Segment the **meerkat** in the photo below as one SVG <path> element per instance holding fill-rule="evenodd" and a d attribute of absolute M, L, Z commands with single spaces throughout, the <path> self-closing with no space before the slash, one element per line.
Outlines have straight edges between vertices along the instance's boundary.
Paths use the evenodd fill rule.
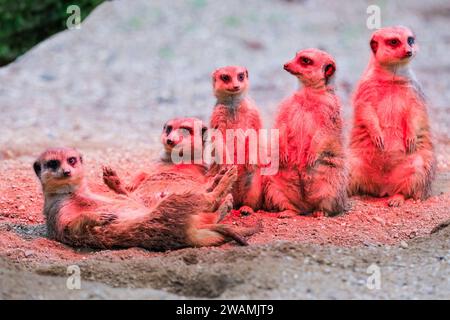
<path fill-rule="evenodd" d="M 83 169 L 83 158 L 77 150 L 68 148 L 47 149 L 35 162 L 33 168 L 41 183 L 44 196 L 44 205 L 43 212 L 46 218 L 47 231 L 50 238 L 75 247 L 86 247 L 107 249 L 114 248 L 141 247 L 151 250 L 160 251 L 189 247 L 220 245 L 230 240 L 236 240 L 239 244 L 246 245 L 243 235 L 252 233 L 250 229 L 245 229 L 241 235 L 229 226 L 222 224 L 217 224 L 218 214 L 214 212 L 218 207 L 220 201 L 225 198 L 237 176 L 237 170 L 233 168 L 226 172 L 211 193 L 199 193 L 187 192 L 180 194 L 173 194 L 164 198 L 152 207 L 145 206 L 140 202 L 125 196 L 108 197 L 90 191 Z"/>
<path fill-rule="evenodd" d="M 249 81 L 248 69 L 238 66 L 227 66 L 215 70 L 212 75 L 213 92 L 217 100 L 210 121 L 210 128 L 217 130 L 222 134 L 224 146 L 226 143 L 226 134 L 227 130 L 235 130 L 236 135 L 233 138 L 235 143 L 234 150 L 230 150 L 230 155 L 233 159 L 233 164 L 238 164 L 238 179 L 232 191 L 235 207 L 239 209 L 242 215 L 254 214 L 254 210 L 260 209 L 262 202 L 262 186 L 260 169 L 257 163 L 250 163 L 251 152 L 258 152 L 258 144 L 256 144 L 256 150 L 250 150 L 249 136 L 246 136 L 247 129 L 251 129 L 258 134 L 262 126 L 262 123 L 259 111 L 255 103 L 248 97 Z M 219 163 L 214 163 L 210 169 L 210 173 L 215 173 L 222 168 L 227 166 L 225 158 Z M 245 158 L 244 163 L 238 163 L 238 156 L 237 154 L 239 145 L 244 146 Z"/>
<path fill-rule="evenodd" d="M 114 170 L 107 166 L 104 167 L 104 171 L 103 180 L 108 187 L 117 193 L 126 195 L 131 193 L 145 202 L 146 205 L 150 206 L 164 197 L 173 193 L 179 193 L 191 190 L 210 190 L 220 178 L 220 173 L 209 186 L 209 178 L 205 176 L 207 168 L 202 159 L 202 152 L 205 141 L 204 136 L 207 127 L 200 119 L 194 118 L 177 118 L 167 121 L 164 125 L 160 138 L 163 148 L 160 156 L 160 160 L 153 164 L 149 170 L 138 173 L 129 184 L 125 184 L 118 176 Z M 183 151 L 189 151 L 187 162 L 174 163 L 176 157 L 186 156 Z"/>
<path fill-rule="evenodd" d="M 281 103 L 273 128 L 279 129 L 280 141 L 279 159 L 280 165 L 277 175 L 265 176 L 264 187 L 265 209 L 272 211 L 279 211 L 281 217 L 290 217 L 298 214 L 321 213 L 328 215 L 340 214 L 345 210 L 347 199 L 346 191 L 347 173 L 342 133 L 342 121 L 340 113 L 340 103 L 334 92 L 332 81 L 336 68 L 336 64 L 333 58 L 327 53 L 317 49 L 306 49 L 297 53 L 294 59 L 284 65 L 284 69 L 300 80 L 300 89 Z"/>
<path fill-rule="evenodd" d="M 418 49 L 413 32 L 405 27 L 399 26 L 379 29 L 373 33 L 370 43 L 372 54 L 369 64 L 358 85 L 353 98 L 354 118 L 350 144 L 350 173 L 349 194 L 366 194 L 379 197 L 389 196 L 388 206 L 401 206 L 406 198 L 425 199 L 430 195 L 435 168 L 435 161 L 427 111 L 427 105 L 421 89 L 409 65 L 410 61 L 415 57 Z"/>

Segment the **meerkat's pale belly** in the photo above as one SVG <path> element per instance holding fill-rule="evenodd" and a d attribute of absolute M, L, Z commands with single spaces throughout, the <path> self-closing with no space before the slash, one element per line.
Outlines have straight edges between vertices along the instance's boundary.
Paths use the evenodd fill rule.
<path fill-rule="evenodd" d="M 404 152 L 405 150 L 404 138 L 405 124 L 405 112 L 407 107 L 403 98 L 399 96 L 399 93 L 393 94 L 388 93 L 380 102 L 376 109 L 379 120 L 380 127 L 383 133 L 385 149 L 392 151 L 399 151 Z"/>
<path fill-rule="evenodd" d="M 300 164 L 305 163 L 310 148 L 312 137 L 316 129 L 317 122 L 316 124 L 313 114 L 303 111 L 293 115 L 293 123 L 292 128 L 288 138 L 289 149 L 291 150 L 290 157 L 296 155 L 295 163 Z"/>

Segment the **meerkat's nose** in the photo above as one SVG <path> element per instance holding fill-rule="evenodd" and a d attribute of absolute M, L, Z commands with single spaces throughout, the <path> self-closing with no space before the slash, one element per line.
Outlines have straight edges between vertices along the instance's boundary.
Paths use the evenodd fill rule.
<path fill-rule="evenodd" d="M 175 144 L 173 140 L 171 139 L 167 139 L 166 143 L 170 146 L 174 146 Z"/>
<path fill-rule="evenodd" d="M 413 51 L 407 51 L 405 54 L 406 57 L 411 57 L 413 53 L 411 52 Z"/>
<path fill-rule="evenodd" d="M 63 173 L 64 177 L 70 177 L 71 175 L 71 171 L 69 170 L 64 170 Z"/>
<path fill-rule="evenodd" d="M 287 63 L 285 64 L 284 65 L 284 70 L 287 70 L 289 66 L 289 64 Z"/>
<path fill-rule="evenodd" d="M 233 89 L 235 90 L 237 90 L 241 87 L 237 86 L 234 86 Z"/>

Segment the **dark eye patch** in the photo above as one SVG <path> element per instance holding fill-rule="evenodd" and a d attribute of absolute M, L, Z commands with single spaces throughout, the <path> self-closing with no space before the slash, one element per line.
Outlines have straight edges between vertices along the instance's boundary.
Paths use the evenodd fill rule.
<path fill-rule="evenodd" d="M 227 83 L 231 81 L 231 77 L 230 76 L 226 74 L 222 74 L 221 76 L 220 74 L 220 78 L 223 82 Z"/>
<path fill-rule="evenodd" d="M 305 65 L 311 65 L 313 64 L 313 60 L 307 57 L 303 56 L 302 55 L 299 59 L 300 64 Z"/>
<path fill-rule="evenodd" d="M 165 128 L 165 133 L 168 134 L 172 131 L 173 127 L 171 125 L 167 125 Z"/>
<path fill-rule="evenodd" d="M 59 160 L 50 160 L 45 163 L 45 168 L 48 169 L 55 170 L 59 168 L 61 164 Z"/>
<path fill-rule="evenodd" d="M 71 164 L 69 165 L 74 166 L 77 162 L 77 158 L 75 157 L 69 157 L 67 160 L 68 164 Z"/>
<path fill-rule="evenodd" d="M 386 42 L 389 46 L 394 47 L 396 47 L 400 45 L 401 44 L 400 40 L 396 38 L 394 38 L 386 40 Z"/>
<path fill-rule="evenodd" d="M 415 42 L 415 38 L 413 37 L 408 37 L 407 41 L 410 46 L 412 46 Z"/>
<path fill-rule="evenodd" d="M 244 82 L 245 77 L 245 73 L 239 73 L 238 76 L 238 80 L 242 82 L 243 80 Z"/>

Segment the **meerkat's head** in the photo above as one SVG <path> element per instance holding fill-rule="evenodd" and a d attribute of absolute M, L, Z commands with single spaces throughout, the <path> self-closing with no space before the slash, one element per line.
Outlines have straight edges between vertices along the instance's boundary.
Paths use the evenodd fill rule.
<path fill-rule="evenodd" d="M 47 150 L 39 156 L 39 158 L 33 163 L 33 168 L 42 185 L 44 193 L 69 193 L 77 189 L 83 182 L 84 178 L 83 162 L 82 155 L 77 150 L 70 148 L 53 148 Z"/>
<path fill-rule="evenodd" d="M 161 141 L 164 147 L 163 160 L 170 161 L 170 157 L 174 149 L 178 152 L 176 153 L 182 156 L 183 150 L 190 150 L 192 157 L 196 154 L 196 148 L 201 152 L 205 140 L 205 134 L 207 130 L 207 126 L 199 118 L 174 118 L 165 123 L 161 137 Z"/>
<path fill-rule="evenodd" d="M 322 87 L 329 84 L 336 70 L 336 63 L 332 56 L 325 52 L 317 49 L 312 48 L 299 51 L 296 55 L 294 59 L 288 62 L 284 65 L 284 69 L 293 75 L 297 77 L 302 84 L 307 87 Z"/>
<path fill-rule="evenodd" d="M 410 62 L 414 57 L 418 51 L 418 47 L 415 42 L 415 35 L 409 28 L 401 26 L 397 26 L 395 27 L 388 27 L 379 29 L 372 34 L 370 45 L 372 51 L 375 59 L 382 65 L 390 66 L 395 65 L 404 65 Z"/>
<path fill-rule="evenodd" d="M 248 71 L 246 68 L 239 66 L 227 66 L 218 69 L 213 72 L 212 76 L 212 80 L 214 93 L 216 97 L 233 96 L 239 96 L 244 94 L 248 91 L 249 85 L 248 75 Z"/>

